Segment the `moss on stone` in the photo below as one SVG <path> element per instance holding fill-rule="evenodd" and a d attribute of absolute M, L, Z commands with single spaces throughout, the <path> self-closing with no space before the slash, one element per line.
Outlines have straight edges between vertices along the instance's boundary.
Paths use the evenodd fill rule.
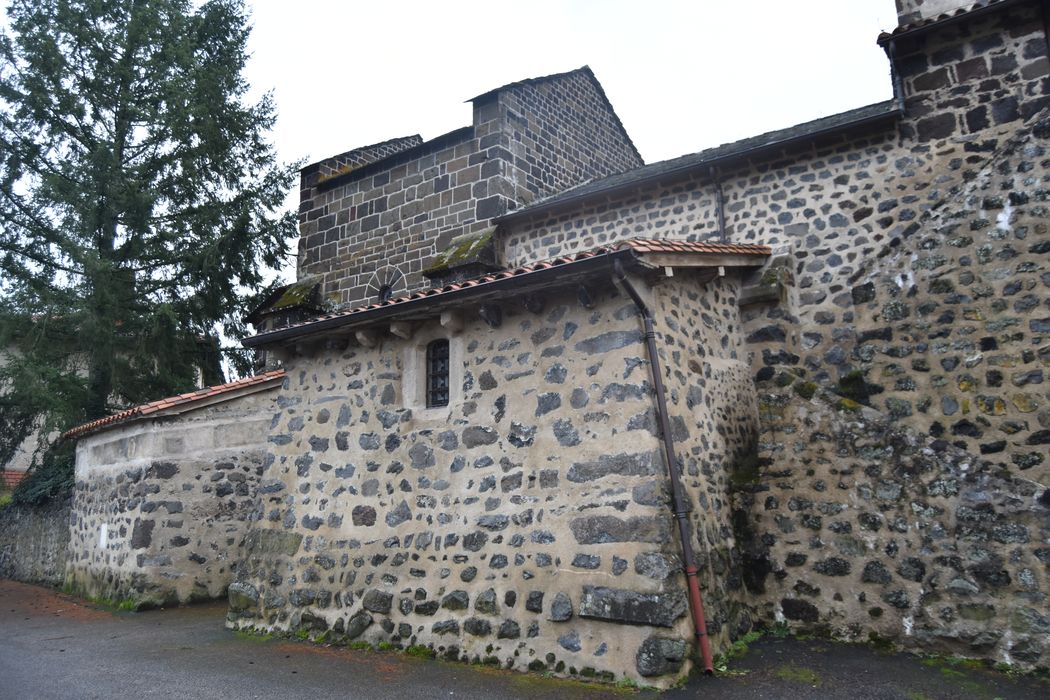
<path fill-rule="evenodd" d="M 839 379 L 836 393 L 844 398 L 849 399 L 859 404 L 863 404 L 867 402 L 870 393 L 866 379 L 865 374 L 862 370 L 854 370 L 844 375 Z"/>
<path fill-rule="evenodd" d="M 796 394 L 804 399 L 809 400 L 815 395 L 818 388 L 817 384 L 813 382 L 798 382 L 793 387 Z"/>
<path fill-rule="evenodd" d="M 279 298 L 273 303 L 271 309 L 276 310 L 298 307 L 308 303 L 316 287 L 316 283 L 311 281 L 304 282 L 300 281 L 288 285 Z"/>
<path fill-rule="evenodd" d="M 436 652 L 428 646 L 422 645 L 411 645 L 403 651 L 408 655 L 418 658 L 431 659 L 436 657 Z"/>
<path fill-rule="evenodd" d="M 446 249 L 437 255 L 433 263 L 422 271 L 424 275 L 442 272 L 474 260 L 477 256 L 492 240 L 494 228 L 488 228 L 478 233 L 461 235 L 454 238 Z"/>
<path fill-rule="evenodd" d="M 862 404 L 848 398 L 840 398 L 836 404 L 837 410 L 852 412 L 857 412 L 862 408 Z"/>
<path fill-rule="evenodd" d="M 756 443 L 749 451 L 739 456 L 736 462 L 730 469 L 729 477 L 731 485 L 738 487 L 757 483 L 761 477 L 760 462 Z"/>

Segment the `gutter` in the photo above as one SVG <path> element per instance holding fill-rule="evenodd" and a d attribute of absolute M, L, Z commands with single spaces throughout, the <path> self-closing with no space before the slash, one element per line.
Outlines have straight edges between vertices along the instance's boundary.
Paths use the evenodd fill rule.
<path fill-rule="evenodd" d="M 620 260 L 615 260 L 614 265 L 614 279 L 628 294 L 643 317 L 648 358 L 655 389 L 655 409 L 659 417 L 665 458 L 672 489 L 672 513 L 678 525 L 690 607 L 694 625 L 694 633 L 700 653 L 705 675 L 713 675 L 714 671 L 709 637 L 707 631 L 702 599 L 698 582 L 698 571 L 693 550 L 689 525 L 690 506 L 686 503 L 679 477 L 668 414 L 665 390 L 655 339 L 652 315 L 648 307 L 628 279 Z"/>
<path fill-rule="evenodd" d="M 1027 3 L 1032 0 L 991 0 L 989 4 L 952 15 L 943 19 L 931 18 L 923 23 L 900 32 L 886 33 L 881 34 L 876 42 L 883 47 L 888 43 L 903 38 L 910 38 L 962 22 L 981 17 L 981 16 L 1017 5 Z"/>
<path fill-rule="evenodd" d="M 501 294 L 510 290 L 534 287 L 550 287 L 566 283 L 566 274 L 585 275 L 607 271 L 610 263 L 626 260 L 633 265 L 639 263 L 637 255 L 630 248 L 608 252 L 572 262 L 531 271 L 527 273 L 463 287 L 455 290 L 433 294 L 420 293 L 408 299 L 351 313 L 332 316 L 304 324 L 280 329 L 243 339 L 242 345 L 249 348 L 266 346 L 297 338 L 340 330 L 349 330 L 388 320 L 425 313 L 428 317 L 447 306 L 459 306 L 469 301 L 477 301 L 491 294 Z"/>

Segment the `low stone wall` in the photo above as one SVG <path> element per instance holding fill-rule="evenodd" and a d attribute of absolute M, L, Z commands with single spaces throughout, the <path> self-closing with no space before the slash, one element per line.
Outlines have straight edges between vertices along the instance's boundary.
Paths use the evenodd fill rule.
<path fill-rule="evenodd" d="M 786 621 L 795 626 L 852 640 L 885 639 L 916 650 L 992 659 L 1028 667 L 1046 667 L 1050 661 L 1050 617 L 1047 613 L 1047 585 L 1050 569 L 1050 491 L 940 439 L 917 435 L 876 411 L 784 375 L 759 385 L 762 426 L 758 470 L 739 482 L 736 497 L 738 539 L 749 542 L 746 580 L 767 623 Z"/>
<path fill-rule="evenodd" d="M 58 585 L 62 583 L 65 575 L 69 538 L 70 502 L 63 501 L 42 507 L 35 507 L 10 505 L 0 510 L 0 577 L 31 583 Z"/>
<path fill-rule="evenodd" d="M 265 454 L 263 443 L 272 412 L 274 387 L 264 391 L 163 419 L 132 423 L 82 438 L 78 446 L 67 584 L 81 594 L 134 603 L 143 607 L 222 597 L 233 575 L 233 565 L 239 558 Z"/>

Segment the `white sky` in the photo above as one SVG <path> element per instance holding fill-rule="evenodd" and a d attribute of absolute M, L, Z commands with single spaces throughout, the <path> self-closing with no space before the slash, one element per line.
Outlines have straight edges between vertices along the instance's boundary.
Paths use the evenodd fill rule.
<path fill-rule="evenodd" d="M 425 140 L 471 123 L 470 98 L 506 83 L 590 65 L 646 162 L 655 162 L 892 97 L 887 59 L 875 42 L 878 32 L 896 27 L 894 0 L 731 0 L 726 2 L 653 0 L 535 0 L 513 3 L 490 0 L 387 1 L 321 0 L 252 0 L 251 60 L 247 77 L 255 90 L 273 89 L 279 116 L 273 138 L 283 159 L 312 162 L 363 145 L 418 132 Z"/>

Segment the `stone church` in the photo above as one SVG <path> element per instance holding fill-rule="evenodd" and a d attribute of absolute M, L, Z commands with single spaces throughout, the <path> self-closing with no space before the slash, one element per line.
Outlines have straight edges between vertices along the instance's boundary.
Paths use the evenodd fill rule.
<path fill-rule="evenodd" d="M 234 567 L 228 624 L 239 629 L 304 631 L 314 638 L 428 647 L 440 656 L 554 673 L 667 686 L 748 630 L 777 623 L 850 640 L 890 640 L 907 648 L 987 658 L 1031 668 L 1050 665 L 1050 383 L 1050 72 L 1046 4 L 1032 0 L 898 0 L 900 27 L 877 38 L 890 60 L 893 100 L 646 166 L 589 68 L 505 85 L 474 98 L 472 124 L 429 141 L 409 136 L 349 151 L 302 170 L 298 279 L 252 314 L 258 334 L 244 342 L 282 368 L 239 565 Z"/>

